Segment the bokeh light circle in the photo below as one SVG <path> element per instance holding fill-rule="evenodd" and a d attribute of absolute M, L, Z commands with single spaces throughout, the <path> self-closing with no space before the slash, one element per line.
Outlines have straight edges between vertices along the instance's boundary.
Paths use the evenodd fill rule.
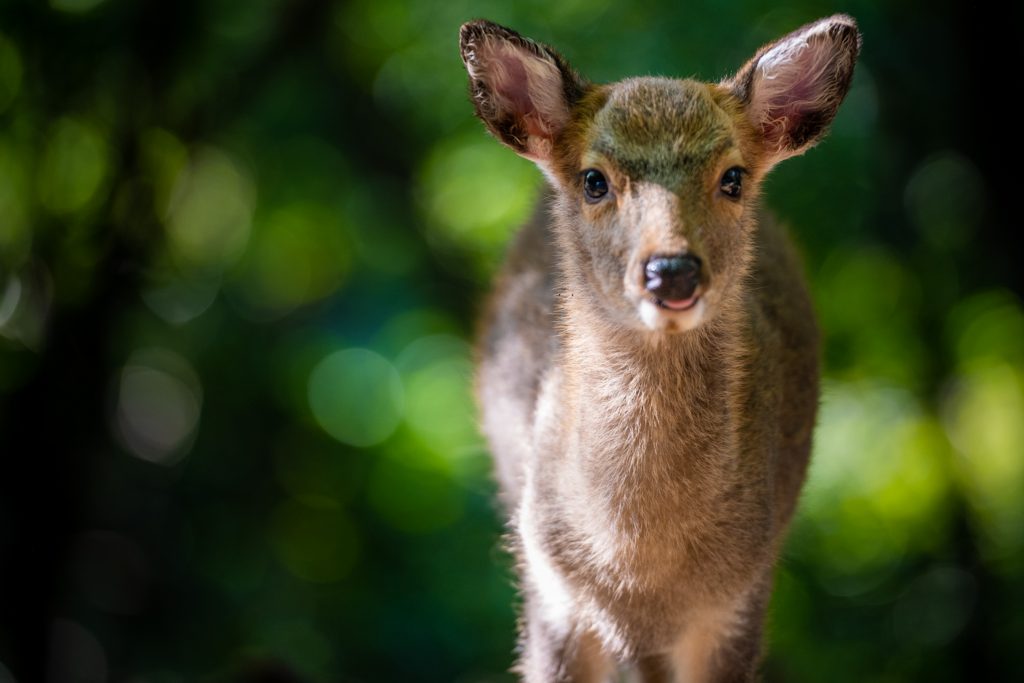
<path fill-rule="evenodd" d="M 147 349 L 134 353 L 122 370 L 118 379 L 118 394 L 114 420 L 114 430 L 120 441 L 130 453 L 143 460 L 166 466 L 173 465 L 187 454 L 198 426 L 202 404 L 202 387 L 189 362 L 177 354 L 163 349 Z"/>
<path fill-rule="evenodd" d="M 373 446 L 386 440 L 396 430 L 403 413 L 403 388 L 398 372 L 391 363 L 380 355 L 367 349 L 353 348 L 332 353 L 318 363 L 310 375 L 308 386 L 309 405 L 318 424 L 335 439 L 346 444 L 359 447 Z"/>

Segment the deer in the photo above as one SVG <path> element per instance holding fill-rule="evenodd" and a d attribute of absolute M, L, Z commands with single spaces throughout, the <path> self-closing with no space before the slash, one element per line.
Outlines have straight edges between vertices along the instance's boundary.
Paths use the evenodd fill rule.
<path fill-rule="evenodd" d="M 716 83 L 648 76 L 599 85 L 585 79 L 554 49 L 487 20 L 470 21 L 460 28 L 460 49 L 476 114 L 496 140 L 537 165 L 548 183 L 534 216 L 516 235 L 482 316 L 477 347 L 476 392 L 483 432 L 489 444 L 522 599 L 516 672 L 527 683 L 606 681 L 625 673 L 645 683 L 672 681 L 695 683 L 756 680 L 763 655 L 762 636 L 775 566 L 807 472 L 819 397 L 819 333 L 800 258 L 782 225 L 759 205 L 760 186 L 776 163 L 807 151 L 824 137 L 851 83 L 862 40 L 854 18 L 838 14 L 808 24 L 763 47 L 734 75 Z"/>

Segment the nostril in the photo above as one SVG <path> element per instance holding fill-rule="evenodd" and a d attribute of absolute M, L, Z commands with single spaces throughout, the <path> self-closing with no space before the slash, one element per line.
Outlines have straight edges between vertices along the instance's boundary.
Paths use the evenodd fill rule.
<path fill-rule="evenodd" d="M 645 267 L 645 289 L 660 300 L 667 301 L 675 301 L 688 299 L 692 296 L 699 282 L 701 262 L 699 258 L 690 254 L 680 254 L 667 256 L 656 256 L 649 259 Z"/>

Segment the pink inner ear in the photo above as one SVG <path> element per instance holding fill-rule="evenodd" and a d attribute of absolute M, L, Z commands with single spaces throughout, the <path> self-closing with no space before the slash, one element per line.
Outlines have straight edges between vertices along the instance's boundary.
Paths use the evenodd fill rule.
<path fill-rule="evenodd" d="M 543 122 L 531 95 L 529 74 L 522 60 L 514 53 L 507 52 L 498 55 L 493 65 L 497 77 L 495 85 L 497 91 L 503 97 L 505 106 L 522 119 L 530 136 L 550 137 L 550 132 Z"/>
<path fill-rule="evenodd" d="M 553 60 L 545 56 L 514 45 L 499 42 L 488 45 L 482 60 L 499 110 L 516 118 L 529 138 L 527 145 L 529 152 L 528 156 L 544 156 L 551 141 L 568 119 L 569 114 L 564 95 L 564 86 L 561 73 Z"/>
<path fill-rule="evenodd" d="M 513 54 L 505 53 L 498 56 L 493 65 L 496 78 L 495 89 L 506 101 L 506 106 L 513 111 L 521 115 L 533 112 L 534 108 L 529 95 L 527 72 L 520 59 Z"/>

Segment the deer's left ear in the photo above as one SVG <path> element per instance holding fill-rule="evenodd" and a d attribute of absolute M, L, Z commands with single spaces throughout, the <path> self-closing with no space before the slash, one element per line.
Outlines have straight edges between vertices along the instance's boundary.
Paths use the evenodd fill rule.
<path fill-rule="evenodd" d="M 845 15 L 836 15 L 807 25 L 762 48 L 731 80 L 725 83 L 746 107 L 747 116 L 761 135 L 769 165 L 803 152 L 822 138 L 849 89 L 861 43 L 861 36 L 853 19 Z"/>

